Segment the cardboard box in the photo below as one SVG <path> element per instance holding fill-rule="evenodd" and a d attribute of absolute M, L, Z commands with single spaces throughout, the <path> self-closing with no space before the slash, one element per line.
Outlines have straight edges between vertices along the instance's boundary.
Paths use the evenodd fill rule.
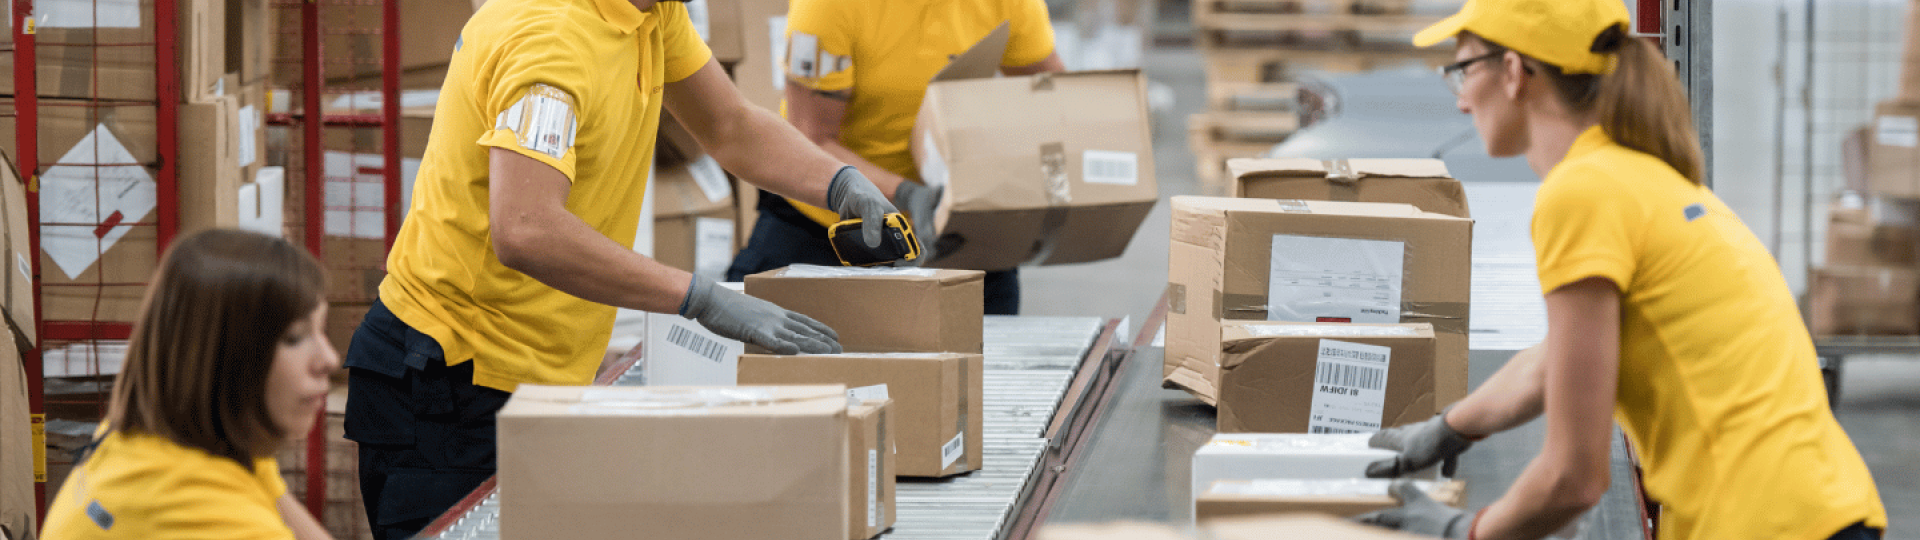
<path fill-rule="evenodd" d="M 1188 540 L 1189 536 L 1167 525 L 1158 523 L 1124 522 L 1098 524 L 1080 523 L 1057 525 L 1044 525 L 1036 532 L 1035 539 L 1040 540 Z"/>
<path fill-rule="evenodd" d="M 746 348 L 742 342 L 716 335 L 697 322 L 674 314 L 650 314 L 645 315 L 645 328 L 642 340 L 645 354 L 642 359 L 640 384 L 654 386 L 731 386 L 737 384 L 739 360 Z"/>
<path fill-rule="evenodd" d="M 11 334 L 0 332 L 0 531 L 12 538 L 36 538 L 37 509 L 34 483 L 45 480 L 37 477 L 36 443 L 29 408 L 27 382 L 21 354 Z"/>
<path fill-rule="evenodd" d="M 332 301 L 339 302 L 370 303 L 378 298 L 378 288 L 385 275 L 384 267 L 387 251 L 384 239 L 355 238 L 327 235 L 323 239 L 321 260 L 327 271 L 329 282 L 328 298 Z"/>
<path fill-rule="evenodd" d="M 690 2 L 686 4 L 697 28 L 702 28 L 701 19 L 698 15 L 704 15 L 705 23 L 702 35 L 706 40 L 715 59 L 723 64 L 731 64 L 739 62 L 746 58 L 745 40 L 741 15 L 741 0 L 709 0 L 702 2 Z"/>
<path fill-rule="evenodd" d="M 712 158 L 703 155 L 690 162 L 676 166 L 656 167 L 651 186 L 654 214 L 653 232 L 654 238 L 653 258 L 663 264 L 698 274 L 722 282 L 734 255 L 735 231 L 731 183 L 728 176 Z"/>
<path fill-rule="evenodd" d="M 741 50 L 739 62 L 732 71 L 734 82 L 749 103 L 777 112 L 782 110 L 785 80 L 784 61 L 787 55 L 786 25 L 788 0 L 732 0 L 730 7 L 735 9 L 738 22 L 735 26 L 741 38 Z M 716 50 L 716 58 L 722 58 Z"/>
<path fill-rule="evenodd" d="M 1344 518 L 1400 506 L 1400 502 L 1391 495 L 1389 490 L 1392 480 L 1382 479 L 1306 480 L 1272 479 L 1216 481 L 1206 491 L 1196 495 L 1194 509 L 1196 522 L 1203 525 L 1214 520 L 1234 517 L 1300 513 L 1315 513 Z M 1464 484 L 1457 481 L 1433 482 L 1420 481 L 1416 484 L 1430 496 L 1444 504 L 1459 507 L 1464 504 L 1465 496 Z"/>
<path fill-rule="evenodd" d="M 896 522 L 894 432 L 891 400 L 880 399 L 849 406 L 850 500 L 849 540 L 866 540 L 877 536 L 891 527 Z"/>
<path fill-rule="evenodd" d="M 1325 200 L 1330 201 L 1396 203 L 1410 204 L 1423 211 L 1465 218 L 1470 217 L 1464 188 L 1460 182 L 1452 177 L 1442 161 L 1435 159 L 1347 159 L 1325 160 L 1299 159 L 1255 159 L 1237 158 L 1226 161 L 1229 173 L 1233 180 L 1233 196 L 1248 198 Z"/>
<path fill-rule="evenodd" d="M 1366 466 L 1372 462 L 1396 457 L 1395 451 L 1368 447 L 1369 434 L 1318 435 L 1310 434 L 1217 434 L 1195 452 L 1192 459 L 1191 493 L 1202 494 L 1215 482 L 1225 480 L 1278 479 L 1319 480 L 1343 480 L 1365 477 Z M 1435 479 L 1434 467 L 1416 476 L 1422 479 Z"/>
<path fill-rule="evenodd" d="M 29 349 L 38 343 L 36 321 L 34 315 L 34 291 L 32 283 L 32 249 L 30 244 L 26 186 L 17 174 L 17 170 L 6 150 L 0 149 L 0 226 L 6 227 L 0 241 L 4 243 L 4 251 L 0 256 L 0 298 L 0 304 L 4 305 L 6 324 L 14 334 L 16 341 Z"/>
<path fill-rule="evenodd" d="M 256 84 L 234 87 L 235 93 L 180 106 L 179 140 L 197 142 L 179 146 L 179 231 L 183 234 L 207 228 L 239 226 L 241 219 L 240 190 L 253 180 L 265 163 L 264 111 L 264 86 Z"/>
<path fill-rule="evenodd" d="M 656 169 L 664 169 L 679 166 L 698 159 L 706 155 L 705 150 L 689 130 L 669 113 L 663 111 L 659 120 L 660 130 L 656 143 L 655 164 Z"/>
<path fill-rule="evenodd" d="M 1221 365 L 1222 323 L 1235 320 L 1309 322 L 1426 323 L 1434 327 L 1437 366 L 1466 366 L 1472 222 L 1467 219 L 1423 212 L 1403 204 L 1251 199 L 1182 196 L 1173 198 L 1166 339 L 1166 381 L 1188 390 L 1210 405 L 1219 398 L 1211 374 Z M 1447 370 L 1435 381 L 1436 405 L 1443 407 L 1467 395 L 1466 369 Z"/>
<path fill-rule="evenodd" d="M 739 383 L 745 385 L 842 384 L 852 387 L 886 385 L 893 400 L 898 430 L 898 475 L 924 477 L 948 476 L 980 469 L 983 465 L 983 357 L 978 354 L 940 353 L 899 353 L 895 354 L 854 354 L 789 356 L 748 354 L 739 358 Z"/>
<path fill-rule="evenodd" d="M 320 24 L 323 29 L 321 46 L 325 55 L 321 75 L 330 83 L 380 76 L 382 68 L 382 44 L 383 3 L 348 1 L 320 1 Z M 461 31 L 475 10 L 470 0 L 412 0 L 400 3 L 400 59 L 402 72 L 433 70 L 447 65 Z M 284 60 L 273 64 L 275 84 L 297 87 L 302 79 L 299 18 L 295 16 L 276 15 L 273 20 L 280 26 L 276 31 L 289 37 L 274 42 L 275 57 Z"/>
<path fill-rule="evenodd" d="M 1814 271 L 1809 289 L 1809 323 L 1815 336 L 1853 335 L 1912 335 L 1920 332 L 1920 275 L 1911 267 L 1828 266 Z"/>
<path fill-rule="evenodd" d="M 87 98 L 152 102 L 156 97 L 155 4 L 150 0 L 134 2 L 83 3 L 63 9 L 55 7 L 40 16 L 34 32 L 40 50 L 36 60 L 36 95 L 55 98 Z M 230 60 L 244 53 L 228 48 L 270 39 L 263 27 L 243 36 L 231 35 L 243 19 L 264 21 L 266 0 L 190 0 L 177 3 L 177 12 L 167 18 L 176 22 L 178 60 L 162 64 L 178 71 L 181 103 L 211 97 L 225 74 L 239 71 L 244 67 Z M 16 94 L 15 79 L 10 67 L 0 71 L 0 94 Z M 0 25 L 0 29 L 11 35 L 11 16 Z"/>
<path fill-rule="evenodd" d="M 1872 143 L 1873 131 L 1870 126 L 1863 125 L 1847 133 L 1842 143 L 1841 159 L 1843 180 L 1847 191 L 1866 192 L 1869 188 L 1869 163 L 1868 150 Z"/>
<path fill-rule="evenodd" d="M 746 293 L 815 319 L 836 331 L 843 349 L 849 352 L 946 352 L 981 353 L 983 345 L 984 272 L 919 268 L 858 268 L 799 265 L 746 276 Z"/>
<path fill-rule="evenodd" d="M 930 266 L 1000 271 L 1025 264 L 1063 264 L 1095 261 L 1120 256 L 1159 196 L 1155 180 L 1144 76 L 1137 70 L 1076 72 L 1015 77 L 994 77 L 1006 37 L 1003 27 L 949 64 L 929 85 L 910 140 L 922 182 L 947 188 L 934 217 L 939 234 Z"/>
<path fill-rule="evenodd" d="M 1910 103 L 1894 100 L 1881 103 L 1876 108 L 1872 138 L 1866 150 L 1868 161 L 1868 190 L 1878 196 L 1901 198 L 1920 198 L 1920 102 Z"/>
<path fill-rule="evenodd" d="M 1916 255 L 1920 248 L 1920 202 L 1847 193 L 1838 197 L 1829 205 L 1825 264 L 1833 266 L 1910 266 L 1920 260 Z"/>
<path fill-rule="evenodd" d="M 1439 363 L 1435 357 L 1435 339 L 1429 324 L 1335 324 L 1232 321 L 1223 326 L 1217 423 L 1219 433 L 1368 433 L 1429 418 L 1440 411 L 1435 400 L 1437 380 L 1467 376 L 1466 363 Z"/>
<path fill-rule="evenodd" d="M 1905 32 L 1899 93 L 1900 98 L 1908 100 L 1920 100 L 1920 35 L 1915 34 L 1920 31 L 1920 5 L 1908 1 L 1908 7 Z"/>
<path fill-rule="evenodd" d="M 1214 520 L 1203 527 L 1209 540 L 1267 540 L 1279 538 L 1294 538 L 1324 540 L 1413 540 L 1427 537 L 1394 531 L 1378 527 L 1360 524 L 1341 518 L 1312 514 L 1293 514 L 1295 515 L 1229 518 Z"/>
<path fill-rule="evenodd" d="M 631 538 L 636 530 L 665 538 L 687 538 L 844 540 L 849 538 L 849 465 L 847 396 L 842 386 L 708 388 L 704 387 L 558 387 L 522 385 L 498 414 L 499 482 L 501 538 L 543 538 L 564 530 L 570 538 L 593 539 Z"/>

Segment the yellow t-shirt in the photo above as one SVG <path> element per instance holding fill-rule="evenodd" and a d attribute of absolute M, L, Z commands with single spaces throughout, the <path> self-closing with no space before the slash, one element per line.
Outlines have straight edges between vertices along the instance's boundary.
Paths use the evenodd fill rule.
<path fill-rule="evenodd" d="M 1566 157 L 1545 178 L 1537 196 L 1532 228 L 1541 285 L 1546 293 L 1592 276 L 1612 280 L 1621 290 L 1621 350 L 1615 415 L 1642 458 L 1647 492 L 1664 506 L 1659 533 L 1663 539 L 1746 538 L 1823 539 L 1856 521 L 1884 529 L 1887 516 L 1865 462 L 1829 410 L 1811 339 L 1776 261 L 1737 216 L 1708 189 L 1691 183 L 1657 158 L 1617 145 L 1596 126 L 1579 136 Z"/>
<path fill-rule="evenodd" d="M 1009 67 L 1028 66 L 1044 60 L 1054 52 L 1054 39 L 1045 0 L 792 0 L 787 23 L 789 55 L 785 62 L 789 80 L 821 92 L 851 92 L 838 140 L 856 154 L 882 168 L 917 182 L 918 178 L 910 147 L 910 136 L 929 81 L 956 56 L 1005 22 L 1010 22 L 1009 43 L 1000 64 Z M 790 200 L 795 207 L 823 225 L 839 220 L 834 212 Z"/>
<path fill-rule="evenodd" d="M 386 263 L 389 274 L 380 287 L 380 298 L 402 321 L 439 342 L 450 365 L 475 360 L 475 384 L 511 392 L 519 384 L 589 384 L 609 339 L 615 308 L 563 293 L 501 263 L 492 249 L 489 231 L 489 149 L 511 150 L 555 167 L 572 181 L 566 209 L 623 247 L 633 242 L 654 147 L 664 84 L 688 78 L 709 61 L 711 53 L 692 26 L 682 2 L 660 2 L 643 13 L 626 0 L 490 0 L 472 16 L 451 59 L 407 216 Z M 574 104 L 577 134 L 521 141 L 538 126 L 516 131 L 496 128 L 504 113 L 533 120 L 535 107 L 515 108 L 529 90 Z"/>
<path fill-rule="evenodd" d="M 290 539 L 294 537 L 276 505 L 287 489 L 276 461 L 270 457 L 257 458 L 251 470 L 232 460 L 178 444 L 159 436 L 114 432 L 107 435 L 86 461 L 73 471 L 48 508 L 43 537 L 48 540 L 167 539 L 195 540 Z"/>

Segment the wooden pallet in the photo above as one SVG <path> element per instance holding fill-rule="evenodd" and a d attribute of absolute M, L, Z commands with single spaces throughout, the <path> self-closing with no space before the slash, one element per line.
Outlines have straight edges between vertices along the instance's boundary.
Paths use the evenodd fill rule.
<path fill-rule="evenodd" d="M 1256 157 L 1264 154 L 1275 145 L 1286 140 L 1299 126 L 1298 117 L 1291 113 L 1259 113 L 1239 111 L 1217 111 L 1191 115 L 1188 120 L 1190 148 L 1196 159 L 1196 177 L 1210 194 L 1224 194 L 1227 182 L 1225 164 L 1228 159 Z"/>
<path fill-rule="evenodd" d="M 1209 97 L 1209 109 L 1219 111 L 1248 111 L 1293 113 L 1299 111 L 1299 84 L 1287 82 L 1209 81 L 1206 86 Z"/>
<path fill-rule="evenodd" d="M 1196 22 L 1216 14 L 1250 13 L 1255 14 L 1297 14 L 1320 15 L 1345 14 L 1370 15 L 1400 15 L 1410 13 L 1412 5 L 1412 0 L 1196 0 L 1191 7 Z"/>
<path fill-rule="evenodd" d="M 1237 48 L 1209 47 L 1202 50 L 1209 85 L 1236 89 L 1265 84 L 1296 80 L 1299 71 L 1315 70 L 1337 72 L 1356 72 L 1400 66 L 1440 66 L 1452 61 L 1453 51 L 1438 49 L 1359 50 L 1327 50 L 1304 48 Z"/>

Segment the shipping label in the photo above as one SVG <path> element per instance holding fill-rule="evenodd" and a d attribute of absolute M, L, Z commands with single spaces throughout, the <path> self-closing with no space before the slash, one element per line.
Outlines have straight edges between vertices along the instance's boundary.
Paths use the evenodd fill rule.
<path fill-rule="evenodd" d="M 1405 248 L 1404 242 L 1278 234 L 1272 237 L 1270 264 L 1267 320 L 1295 322 L 1399 323 Z"/>
<path fill-rule="evenodd" d="M 1384 414 L 1385 390 L 1391 360 L 1389 347 L 1324 339 L 1319 342 L 1309 420 L 1309 433 L 1320 434 L 1368 433 L 1380 430 Z"/>

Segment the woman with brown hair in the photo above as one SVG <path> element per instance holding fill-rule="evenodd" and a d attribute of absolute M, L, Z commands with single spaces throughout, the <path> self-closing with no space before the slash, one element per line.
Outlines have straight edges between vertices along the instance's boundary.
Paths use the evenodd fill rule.
<path fill-rule="evenodd" d="M 67 480 L 48 510 L 44 539 L 316 539 L 328 537 L 315 519 L 289 496 L 273 454 L 290 439 L 304 434 L 325 402 L 329 388 L 328 375 L 339 368 L 339 358 L 323 332 L 326 312 L 324 271 L 311 256 L 282 239 L 241 231 L 211 230 L 178 240 L 163 258 L 138 318 L 121 373 L 116 378 L 107 416 L 91 450 Z"/>
<path fill-rule="evenodd" d="M 1685 97 L 1670 65 L 1650 43 L 1626 35 L 1628 13 L 1620 0 L 1467 0 L 1461 11 L 1415 36 L 1415 45 L 1430 46 L 1455 37 L 1456 61 L 1442 71 L 1493 156 L 1523 155 L 1541 179 L 1531 230 L 1549 325 L 1545 342 L 1516 356 L 1471 395 L 1430 420 L 1382 431 L 1372 442 L 1401 454 L 1369 468 L 1369 475 L 1394 476 L 1449 460 L 1481 438 L 1546 416 L 1544 446 L 1502 498 L 1473 514 L 1440 505 L 1403 482 L 1394 487 L 1404 506 L 1363 516 L 1362 522 L 1449 538 L 1541 538 L 1565 526 L 1594 505 L 1609 486 L 1610 440 L 1616 418 L 1642 458 L 1647 494 L 1662 506 L 1658 536 L 1672 540 L 1712 538 L 1870 539 L 1879 537 L 1888 519 L 1864 461 L 1828 408 L 1812 342 L 1777 263 L 1743 223 L 1703 184 L 1704 162 Z"/>

